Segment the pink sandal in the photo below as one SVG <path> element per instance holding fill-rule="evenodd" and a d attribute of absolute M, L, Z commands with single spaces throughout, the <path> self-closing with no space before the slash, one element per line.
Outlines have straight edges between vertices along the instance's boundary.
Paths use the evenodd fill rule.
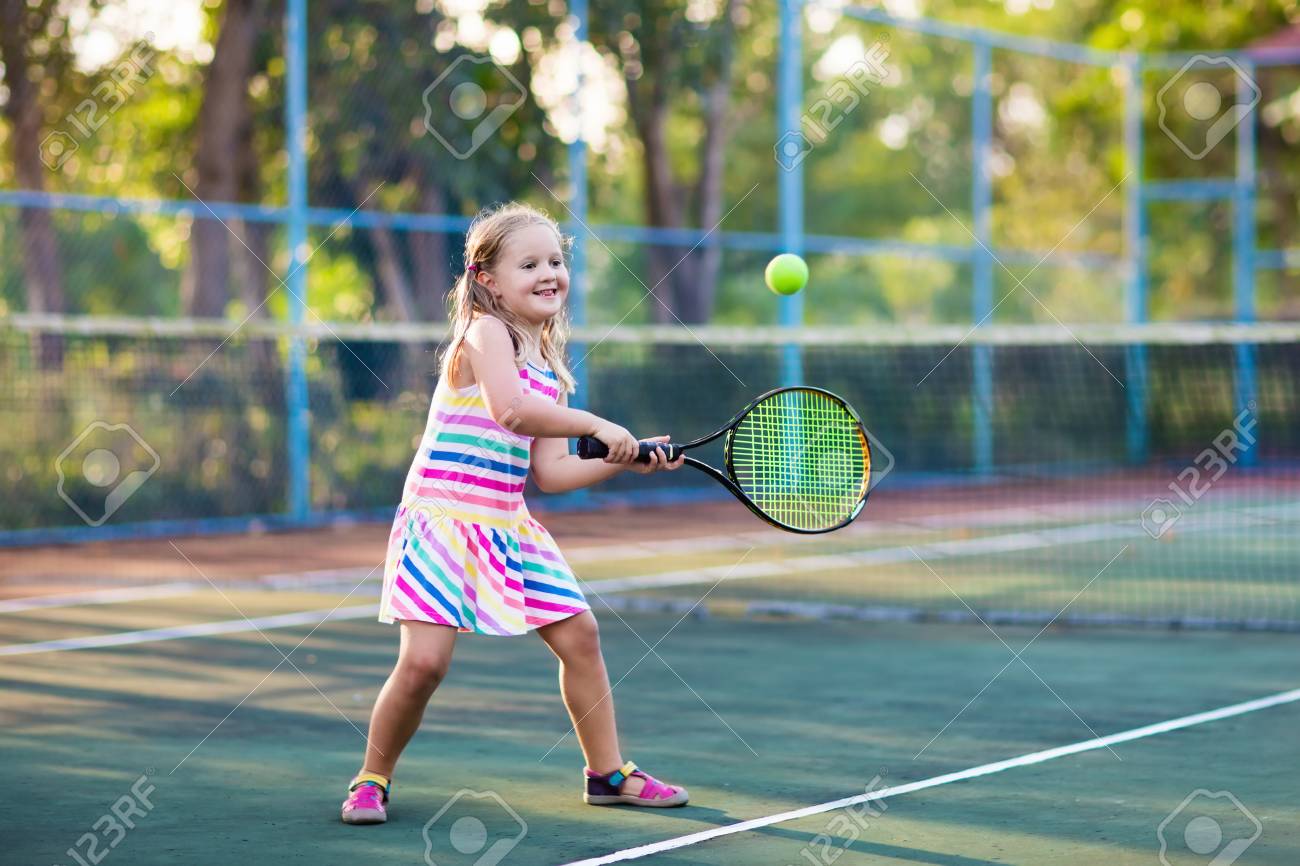
<path fill-rule="evenodd" d="M 638 769 L 635 763 L 629 761 L 620 768 L 608 774 L 599 774 L 589 769 L 584 770 L 585 783 L 584 802 L 591 805 L 608 805 L 623 804 L 646 807 L 675 807 L 687 804 L 689 796 L 685 788 L 665 784 Z M 621 793 L 621 787 L 626 779 L 634 776 L 644 780 L 644 786 L 638 796 Z"/>
<path fill-rule="evenodd" d="M 358 825 L 377 824 L 386 822 L 387 818 L 385 805 L 388 800 L 391 787 L 391 780 L 381 775 L 373 773 L 361 773 L 349 783 L 349 795 L 342 805 L 341 819 L 344 823 Z"/>

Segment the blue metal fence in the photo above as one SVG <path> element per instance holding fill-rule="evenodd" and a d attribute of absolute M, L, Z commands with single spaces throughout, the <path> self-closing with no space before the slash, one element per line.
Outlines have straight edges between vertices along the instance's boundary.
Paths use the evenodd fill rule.
<path fill-rule="evenodd" d="M 847 7 L 842 12 L 851 18 L 970 44 L 974 75 L 971 98 L 973 235 L 971 244 L 938 244 L 806 234 L 804 226 L 804 175 L 800 161 L 778 174 L 778 224 L 773 233 L 720 231 L 709 240 L 726 248 L 769 251 L 889 254 L 972 265 L 971 316 L 975 328 L 987 322 L 994 308 L 995 263 L 1037 264 L 1045 258 L 1056 264 L 1125 273 L 1125 316 L 1133 324 L 1148 320 L 1148 203 L 1171 200 L 1227 200 L 1233 205 L 1234 320 L 1255 321 L 1255 271 L 1297 266 L 1300 249 L 1256 249 L 1256 141 L 1253 111 L 1237 127 L 1236 175 L 1231 178 L 1167 181 L 1143 179 L 1144 70 L 1177 68 L 1202 56 L 1196 52 L 1141 55 L 1015 35 L 922 18 L 901 18 L 877 9 Z M 1123 129 L 1125 157 L 1123 257 L 995 247 L 992 231 L 993 188 L 989 165 L 993 104 L 989 82 L 996 50 L 1125 71 Z M 286 74 L 285 126 L 288 161 L 288 201 L 284 207 L 230 203 L 132 199 L 14 190 L 0 190 L 0 206 L 78 210 L 113 214 L 152 213 L 284 224 L 292 257 L 286 284 L 291 296 L 290 321 L 301 324 L 306 312 L 308 228 L 322 225 L 381 226 L 420 231 L 459 231 L 469 224 L 462 216 L 311 207 L 307 179 L 307 1 L 287 0 L 285 16 Z M 306 346 L 296 337 L 290 348 L 285 398 L 288 412 L 289 523 L 303 524 L 321 518 L 311 511 Z M 802 0 L 780 0 L 776 139 L 800 134 L 803 99 Z M 571 313 L 576 324 L 586 323 L 587 148 L 580 134 L 568 147 L 569 195 L 565 228 L 574 235 Z M 978 345 L 972 366 L 973 421 L 971 466 L 977 474 L 995 470 L 991 417 L 995 379 L 993 348 Z M 1144 347 L 1132 346 L 1126 357 L 1128 451 L 1131 461 L 1143 461 L 1147 450 L 1146 359 Z M 702 243 L 711 233 L 705 230 L 598 224 L 589 228 L 597 239 L 657 245 Z M 1236 355 L 1236 395 L 1242 407 L 1255 398 L 1254 349 L 1243 344 Z M 1265 56 L 1235 52 L 1213 52 L 1247 67 L 1300 64 L 1300 52 L 1275 52 Z M 782 380 L 792 384 L 803 379 L 799 346 L 784 347 Z M 801 296 L 782 298 L 778 321 L 794 328 L 804 320 Z M 579 42 L 585 38 L 588 16 L 587 0 L 569 0 Z M 585 403 L 585 371 L 579 364 L 577 406 Z M 212 521 L 211 529 L 229 529 L 229 521 Z M 87 530 L 69 530 L 70 537 L 83 537 Z M 574 104 L 582 103 L 581 78 Z"/>
<path fill-rule="evenodd" d="M 1247 74 L 1236 78 L 1238 104 L 1248 102 L 1249 78 L 1257 66 L 1289 66 L 1300 62 L 1300 50 L 1272 50 L 1266 53 L 1233 51 L 1159 53 L 1147 55 L 1102 50 L 1046 39 L 1030 38 L 922 18 L 902 18 L 878 9 L 848 7 L 844 13 L 863 20 L 971 44 L 975 63 L 972 93 L 972 210 L 975 240 L 971 314 L 977 328 L 991 315 L 994 254 L 990 229 L 992 198 L 987 156 L 992 134 L 992 96 L 988 85 L 994 48 L 1067 62 L 1125 70 L 1124 113 L 1126 318 L 1131 324 L 1148 321 L 1148 202 L 1163 200 L 1229 200 L 1233 208 L 1233 262 L 1234 322 L 1256 321 L 1256 269 L 1294 267 L 1296 249 L 1258 250 L 1256 246 L 1256 113 L 1249 110 L 1236 126 L 1236 175 L 1230 178 L 1146 182 L 1143 176 L 1143 72 L 1147 69 L 1179 69 L 1188 65 L 1211 65 L 1228 58 Z M 991 406 L 993 391 L 992 359 L 986 346 L 977 347 L 972 382 L 975 408 L 972 465 L 978 474 L 992 470 Z M 1125 386 L 1129 408 L 1127 417 L 1130 460 L 1141 463 L 1147 452 L 1147 367 L 1145 346 L 1133 346 L 1128 349 Z M 1244 344 L 1236 348 L 1236 392 L 1239 409 L 1254 405 L 1256 386 L 1254 347 Z M 1258 450 L 1257 442 L 1241 457 L 1244 465 L 1254 464 Z"/>

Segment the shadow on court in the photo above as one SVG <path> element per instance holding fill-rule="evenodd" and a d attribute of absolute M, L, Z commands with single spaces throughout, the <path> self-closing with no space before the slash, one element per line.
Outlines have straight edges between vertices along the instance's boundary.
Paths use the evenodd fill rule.
<path fill-rule="evenodd" d="M 257 632 L 8 657 L 0 683 L 0 756 L 14 781 L 0 795 L 4 814 L 22 817 L 1 829 L 7 862 L 75 865 L 93 844 L 110 864 L 349 863 L 361 858 L 396 862 L 542 864 L 567 862 L 850 796 L 875 786 L 903 784 L 1294 688 L 1294 635 L 1052 629 L 1018 659 L 983 627 L 688 618 L 602 613 L 601 619 L 626 754 L 660 777 L 690 786 L 694 805 L 678 810 L 595 809 L 580 803 L 581 758 L 557 692 L 554 661 L 539 639 L 461 636 L 450 674 L 398 769 L 388 825 L 348 828 L 336 820 L 344 786 L 360 761 L 369 709 L 393 661 L 397 630 L 370 621 L 327 622 L 292 654 L 293 668 Z M 1157 827 L 1190 793 L 1230 791 L 1263 827 L 1246 863 L 1293 863 L 1300 859 L 1300 814 L 1288 771 L 1300 742 L 1297 706 L 1286 705 L 1167 734 L 892 798 L 862 825 L 845 824 L 833 811 L 654 855 L 654 864 L 906 863 L 975 866 L 992 863 L 1158 863 Z M 64 619 L 42 611 L 0 619 L 0 629 L 20 619 L 24 640 L 63 637 Z M 286 654 L 311 630 L 304 626 L 266 632 Z M 261 595 L 239 601 L 250 616 L 279 611 L 283 600 Z M 1018 651 L 1038 630 L 998 627 L 998 633 Z M 1219 815 L 1225 840 L 1254 825 Z M 115 831 L 114 804 L 135 826 Z M 152 602 L 138 613 L 147 620 L 166 611 Z M 117 605 L 94 612 L 102 621 Z"/>

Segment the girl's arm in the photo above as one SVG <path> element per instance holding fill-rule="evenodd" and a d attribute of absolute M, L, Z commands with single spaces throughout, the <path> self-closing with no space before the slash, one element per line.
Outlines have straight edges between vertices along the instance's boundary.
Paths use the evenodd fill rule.
<path fill-rule="evenodd" d="M 530 474 L 539 489 L 546 493 L 563 493 L 600 483 L 628 469 L 645 474 L 662 469 L 677 469 L 684 462 L 682 457 L 670 464 L 662 452 L 657 450 L 652 454 L 650 463 L 629 465 L 605 463 L 598 460 L 584 460 L 568 452 L 567 439 L 538 437 L 533 440 L 530 461 Z M 567 395 L 561 394 L 561 404 L 567 404 Z M 656 437 L 663 441 L 669 441 L 667 436 Z"/>
<path fill-rule="evenodd" d="M 462 345 L 489 412 L 497 423 L 508 430 L 525 436 L 565 438 L 593 435 L 609 447 L 610 455 L 602 462 L 624 464 L 632 462 L 639 453 L 639 443 L 625 428 L 588 412 L 554 404 L 544 398 L 528 393 L 521 385 L 517 369 L 513 363 L 514 347 L 505 324 L 492 317 L 481 317 L 470 325 Z"/>
<path fill-rule="evenodd" d="M 584 460 L 568 452 L 567 439 L 561 438 L 538 437 L 532 441 L 529 473 L 539 489 L 545 493 L 562 493 L 600 483 L 623 472 L 624 464 L 608 463 L 598 460 Z"/>

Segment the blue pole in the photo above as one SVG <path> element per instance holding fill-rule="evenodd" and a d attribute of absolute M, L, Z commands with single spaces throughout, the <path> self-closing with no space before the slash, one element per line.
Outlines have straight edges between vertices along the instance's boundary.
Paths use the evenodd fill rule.
<path fill-rule="evenodd" d="M 780 0 L 780 23 L 777 107 L 778 137 L 777 145 L 779 229 L 783 251 L 799 255 L 803 253 L 803 180 L 802 161 L 807 152 L 807 143 L 801 132 L 802 79 L 801 0 Z M 786 387 L 801 384 L 803 380 L 801 348 L 796 344 L 785 344 L 782 349 L 781 368 L 781 384 Z M 797 327 L 803 323 L 803 303 L 802 292 L 780 298 L 779 323 L 785 327 Z"/>
<path fill-rule="evenodd" d="M 1143 190 L 1143 65 L 1141 56 L 1133 53 L 1126 60 L 1127 75 L 1124 96 L 1124 144 L 1126 173 L 1124 223 L 1127 278 L 1125 293 L 1125 319 L 1131 323 L 1143 323 L 1147 318 L 1146 203 Z M 1141 343 L 1125 347 L 1126 451 L 1129 462 L 1139 465 L 1147 459 L 1149 436 L 1147 410 L 1148 364 L 1146 346 Z"/>
<path fill-rule="evenodd" d="M 1237 128 L 1236 179 L 1233 201 L 1234 287 L 1235 319 L 1240 322 L 1253 322 L 1256 318 L 1255 252 L 1256 248 L 1256 140 L 1255 111 L 1249 111 Z M 1256 350 L 1254 345 L 1242 343 L 1236 346 L 1235 387 L 1237 412 L 1246 411 L 1255 416 L 1257 391 L 1256 372 Z M 1237 104 L 1249 104 L 1256 96 L 1251 87 L 1251 82 L 1239 75 L 1237 79 Z M 1258 455 L 1258 438 L 1239 455 L 1239 462 L 1245 466 L 1255 465 Z M 1253 79 L 1254 67 L 1247 61 L 1242 61 L 1242 70 Z"/>
<path fill-rule="evenodd" d="M 580 59 L 575 90 L 572 96 L 571 107 L 578 119 L 578 130 L 575 139 L 568 146 L 568 159 L 571 189 L 569 207 L 580 229 L 575 231 L 571 253 L 569 315 L 575 327 L 587 324 L 587 293 L 584 226 L 588 223 L 587 178 L 587 150 L 582 127 L 582 103 L 584 80 Z M 571 14 L 575 20 L 575 38 L 580 52 L 587 38 L 588 0 L 570 0 Z M 578 408 L 586 408 L 588 401 L 586 363 L 579 363 L 573 370 L 576 382 L 576 390 L 570 404 Z M 585 344 L 572 343 L 569 355 L 582 359 L 586 353 Z"/>
<path fill-rule="evenodd" d="M 974 81 L 972 95 L 972 209 L 977 246 L 973 252 L 973 282 L 972 315 L 976 327 L 985 324 L 993 309 L 994 262 L 991 252 L 991 221 L 992 189 L 988 163 L 989 148 L 992 137 L 992 95 L 990 89 L 992 50 L 989 44 L 981 42 L 974 44 Z M 976 344 L 972 349 L 973 466 L 976 474 L 989 474 L 994 464 L 992 422 L 994 393 L 992 346 Z"/>
<path fill-rule="evenodd" d="M 587 172 L 587 147 L 583 136 L 582 107 L 584 80 L 581 64 L 581 52 L 587 38 L 588 12 L 588 0 L 570 0 L 571 14 L 575 20 L 575 37 L 579 53 L 577 79 L 571 105 L 577 119 L 577 135 L 567 148 L 571 189 L 569 207 L 580 228 L 575 232 L 570 261 L 569 315 L 573 325 L 580 326 L 587 324 L 587 288 L 584 226 L 588 225 Z M 589 404 L 589 383 L 586 360 L 581 360 L 574 368 L 575 390 L 569 405 L 585 410 Z M 570 493 L 567 498 L 574 503 L 587 503 L 590 490 L 581 488 Z M 570 357 L 585 359 L 587 351 L 585 343 L 575 342 L 569 348 Z"/>
<path fill-rule="evenodd" d="M 290 321 L 295 325 L 303 323 L 306 304 L 307 280 L 306 259 L 309 254 L 306 213 L 308 205 L 305 129 L 307 95 L 306 74 L 307 0 L 288 0 L 286 7 L 286 148 L 288 156 L 288 212 L 287 230 L 290 253 L 290 272 L 287 283 L 290 293 Z M 289 512 L 292 517 L 302 519 L 310 515 L 310 464 L 309 403 L 306 372 L 306 347 L 303 337 L 290 337 L 286 385 Z"/>

